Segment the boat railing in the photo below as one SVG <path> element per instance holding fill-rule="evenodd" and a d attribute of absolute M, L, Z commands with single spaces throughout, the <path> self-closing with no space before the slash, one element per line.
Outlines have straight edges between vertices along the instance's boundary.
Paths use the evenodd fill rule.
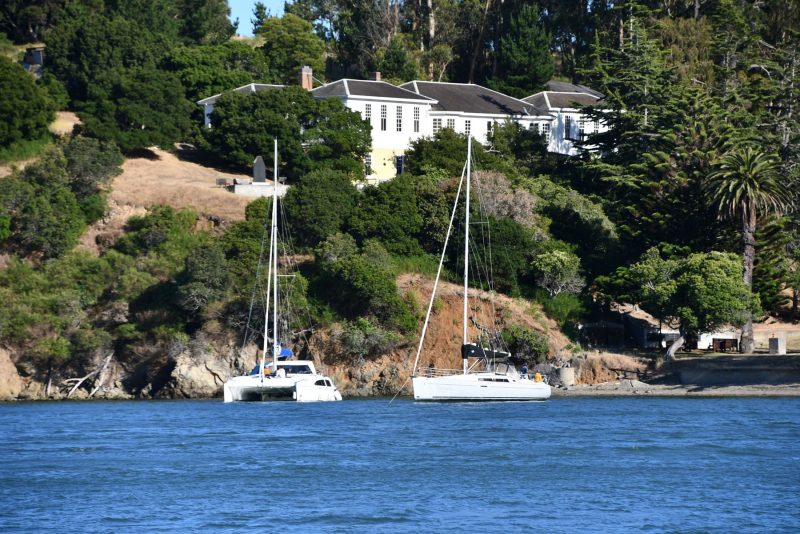
<path fill-rule="evenodd" d="M 420 370 L 419 375 L 422 376 L 431 378 L 435 377 L 450 376 L 464 373 L 462 369 L 452 369 L 440 368 L 428 367 Z"/>

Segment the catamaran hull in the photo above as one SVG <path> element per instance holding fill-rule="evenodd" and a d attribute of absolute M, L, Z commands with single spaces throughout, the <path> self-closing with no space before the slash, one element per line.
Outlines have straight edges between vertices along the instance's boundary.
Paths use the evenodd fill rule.
<path fill-rule="evenodd" d="M 273 378 L 261 379 L 257 376 L 233 377 L 225 383 L 223 390 L 224 396 L 224 402 L 251 401 L 287 401 L 310 402 L 342 401 L 341 393 L 335 388 L 315 385 L 314 380 L 294 380 L 290 378 Z"/>
<path fill-rule="evenodd" d="M 540 401 L 547 400 L 551 395 L 551 388 L 547 383 L 523 379 L 509 379 L 509 381 L 498 381 L 493 377 L 482 377 L 468 374 L 434 377 L 416 377 L 412 379 L 414 399 L 418 401 Z"/>

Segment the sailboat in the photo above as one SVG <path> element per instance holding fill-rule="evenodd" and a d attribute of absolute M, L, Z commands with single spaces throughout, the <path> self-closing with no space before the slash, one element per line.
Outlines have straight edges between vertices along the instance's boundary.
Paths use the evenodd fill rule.
<path fill-rule="evenodd" d="M 459 184 L 435 280 L 412 371 L 412 384 L 414 399 L 418 401 L 523 401 L 546 400 L 551 396 L 551 387 L 537 374 L 532 378 L 525 372 L 518 372 L 512 362 L 510 353 L 483 347 L 481 343 L 470 340 L 468 295 L 469 281 L 471 153 L 472 141 L 469 137 L 466 165 Z M 418 373 L 418 366 L 442 268 L 462 188 L 465 183 L 465 209 L 463 317 L 463 340 L 461 348 L 462 370 L 446 370 L 427 368 L 423 376 Z"/>
<path fill-rule="evenodd" d="M 279 342 L 278 296 L 278 200 L 277 192 L 278 172 L 277 139 L 274 146 L 274 166 L 268 282 L 265 314 L 262 359 L 248 375 L 232 377 L 224 383 L 224 402 L 245 401 L 290 400 L 301 402 L 328 401 L 342 401 L 342 396 L 331 379 L 316 370 L 314 362 L 310 360 L 291 360 L 292 352 Z M 272 340 L 269 336 L 269 326 L 270 304 L 272 313 Z M 266 361 L 266 356 L 271 347 L 272 361 Z M 270 300 L 270 288 L 272 293 Z"/>

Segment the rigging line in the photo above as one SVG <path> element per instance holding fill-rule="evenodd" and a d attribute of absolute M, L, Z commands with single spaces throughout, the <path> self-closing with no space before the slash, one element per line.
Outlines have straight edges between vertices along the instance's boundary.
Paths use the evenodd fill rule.
<path fill-rule="evenodd" d="M 418 364 L 421 353 L 423 343 L 433 305 L 434 300 L 445 256 L 447 245 L 451 232 L 463 183 L 467 167 L 465 163 L 455 198 L 446 236 L 437 270 L 437 274 L 432 291 L 431 297 L 422 330 L 414 364 L 412 370 L 411 377 L 415 376 L 416 369 Z"/>
<path fill-rule="evenodd" d="M 402 386 L 398 390 L 389 402 L 388 404 L 391 405 L 392 403 L 400 394 L 407 386 L 412 377 L 408 377 Z"/>
<path fill-rule="evenodd" d="M 251 296 L 244 338 L 241 350 L 243 351 L 248 338 L 249 328 L 252 317 L 253 310 L 257 288 L 260 280 L 260 271 L 263 258 L 263 255 L 266 238 L 267 218 L 265 215 L 264 227 L 263 229 L 258 262 Z"/>

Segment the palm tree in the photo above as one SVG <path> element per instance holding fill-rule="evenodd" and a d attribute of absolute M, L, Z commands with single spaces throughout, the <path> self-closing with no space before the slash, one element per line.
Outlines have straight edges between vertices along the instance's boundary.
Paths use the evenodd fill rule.
<path fill-rule="evenodd" d="M 710 174 L 704 188 L 717 210 L 719 218 L 741 216 L 742 226 L 743 260 L 743 280 L 751 288 L 755 253 L 755 233 L 758 217 L 772 214 L 779 215 L 791 205 L 791 191 L 778 175 L 778 159 L 749 146 L 727 154 L 721 158 L 715 171 Z M 754 345 L 751 314 L 743 328 L 741 352 L 753 353 Z"/>

